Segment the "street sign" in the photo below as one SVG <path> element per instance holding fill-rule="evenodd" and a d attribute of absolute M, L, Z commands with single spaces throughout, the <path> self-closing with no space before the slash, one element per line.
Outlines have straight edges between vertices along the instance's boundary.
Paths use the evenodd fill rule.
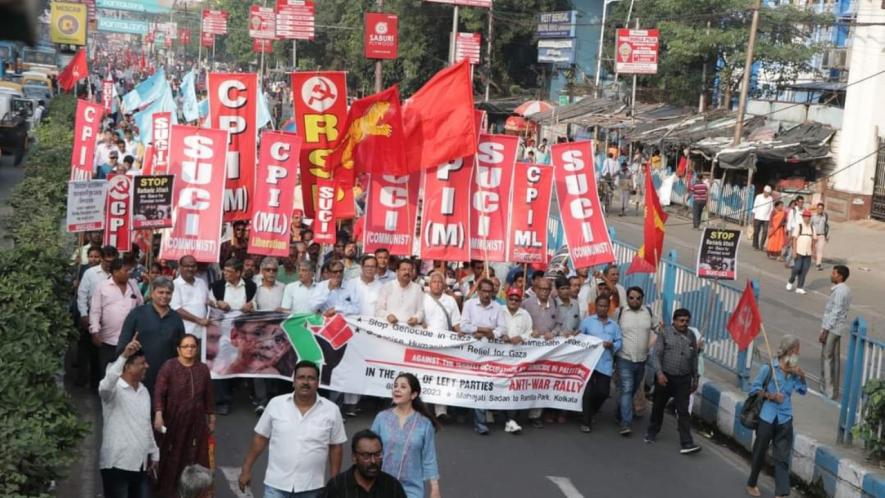
<path fill-rule="evenodd" d="M 472 65 L 476 65 L 480 63 L 481 41 L 481 33 L 458 33 L 456 39 L 456 62 L 466 59 Z"/>
<path fill-rule="evenodd" d="M 258 53 L 273 53 L 273 40 L 267 39 L 254 38 L 252 46 L 253 52 Z"/>
<path fill-rule="evenodd" d="M 575 38 L 575 31 L 577 15 L 577 11 L 571 11 L 549 12 L 539 14 L 539 23 L 537 27 L 537 34 L 539 38 Z"/>
<path fill-rule="evenodd" d="M 657 68 L 659 44 L 659 29 L 653 29 L 643 30 L 639 29 L 617 29 L 616 56 L 616 72 L 624 74 L 657 74 Z"/>
<path fill-rule="evenodd" d="M 190 29 L 182 28 L 179 29 L 178 37 L 182 44 L 186 45 L 190 43 L 191 37 L 191 33 Z"/>
<path fill-rule="evenodd" d="M 396 15 L 384 13 L 366 13 L 365 20 L 364 43 L 364 53 L 366 58 L 371 59 L 395 59 L 397 56 L 398 42 L 398 19 Z"/>
<path fill-rule="evenodd" d="M 310 1 L 292 0 L 277 0 L 276 33 L 277 37 L 282 39 L 313 40 L 315 35 L 315 8 L 314 3 Z"/>
<path fill-rule="evenodd" d="M 88 10 L 86 5 L 76 3 L 56 2 L 50 3 L 50 38 L 51 42 L 56 43 L 76 45 L 86 45 L 87 16 Z"/>
<path fill-rule="evenodd" d="M 201 46 L 209 48 L 213 47 L 215 35 L 211 33 L 203 32 L 201 34 Z"/>
<path fill-rule="evenodd" d="M 99 16 L 97 20 L 98 22 L 97 28 L 99 31 L 143 35 L 148 34 L 149 30 L 149 24 L 145 21 L 134 19 L 113 18 L 104 16 Z"/>
<path fill-rule="evenodd" d="M 249 36 L 254 39 L 271 40 L 276 39 L 276 15 L 273 8 L 255 5 L 250 6 L 249 31 Z"/>
<path fill-rule="evenodd" d="M 203 9 L 202 14 L 202 31 L 216 35 L 227 35 L 227 21 L 229 15 L 227 11 Z"/>
<path fill-rule="evenodd" d="M 538 63 L 565 64 L 574 64 L 576 51 L 576 39 L 572 38 L 570 39 L 542 39 L 538 41 Z"/>

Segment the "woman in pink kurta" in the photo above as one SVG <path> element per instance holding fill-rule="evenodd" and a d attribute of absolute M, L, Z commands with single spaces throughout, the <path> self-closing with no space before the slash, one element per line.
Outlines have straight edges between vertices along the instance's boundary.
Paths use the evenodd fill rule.
<path fill-rule="evenodd" d="M 212 412 L 214 405 L 209 368 L 197 359 L 198 343 L 195 335 L 187 334 L 180 340 L 177 351 L 178 356 L 165 362 L 159 370 L 154 391 L 154 428 L 159 434 L 157 440 L 160 447 L 160 458 L 157 491 L 160 497 L 176 497 L 177 484 L 182 470 L 188 465 L 196 463 L 209 467 L 208 437 L 214 431 L 215 419 Z"/>

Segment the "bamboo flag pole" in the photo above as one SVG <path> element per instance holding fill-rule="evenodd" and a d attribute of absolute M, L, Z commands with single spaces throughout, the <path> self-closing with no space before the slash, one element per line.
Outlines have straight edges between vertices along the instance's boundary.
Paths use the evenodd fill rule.
<path fill-rule="evenodd" d="M 765 330 L 764 324 L 760 323 L 760 328 L 763 335 L 765 344 L 769 357 L 769 362 L 772 369 L 772 378 L 775 382 L 776 390 L 780 392 L 779 384 L 776 377 L 773 372 L 774 366 L 773 357 L 770 346 L 766 331 Z M 763 386 L 764 390 L 767 386 Z"/>

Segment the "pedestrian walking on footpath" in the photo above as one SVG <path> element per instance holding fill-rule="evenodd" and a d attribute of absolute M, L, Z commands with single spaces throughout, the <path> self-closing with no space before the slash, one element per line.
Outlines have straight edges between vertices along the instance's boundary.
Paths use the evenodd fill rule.
<path fill-rule="evenodd" d="M 831 281 L 833 286 L 825 306 L 822 322 L 822 330 L 818 341 L 822 344 L 821 359 L 821 388 L 825 395 L 832 399 L 838 399 L 840 383 L 840 344 L 841 336 L 849 331 L 848 311 L 851 303 L 851 289 L 846 283 L 850 273 L 848 267 L 843 265 L 836 265 L 831 272 Z"/>
<path fill-rule="evenodd" d="M 753 248 L 759 250 L 763 249 L 767 237 L 770 217 L 772 212 L 773 205 L 773 201 L 771 193 L 772 189 L 769 185 L 765 185 L 763 192 L 755 197 L 752 211 L 753 217 Z"/>
<path fill-rule="evenodd" d="M 792 232 L 792 252 L 794 260 L 789 280 L 786 286 L 786 290 L 791 291 L 794 287 L 794 282 L 796 283 L 795 288 L 796 293 L 802 295 L 806 294 L 804 287 L 807 274 L 810 268 L 815 245 L 815 232 L 810 222 L 811 218 L 811 212 L 805 209 L 802 213 L 802 219 L 795 227 Z"/>
<path fill-rule="evenodd" d="M 764 398 L 752 451 L 751 470 L 746 487 L 747 494 L 756 497 L 762 496 L 757 485 L 759 473 L 765 464 L 769 446 L 773 443 L 773 453 L 775 488 L 775 497 L 785 497 L 790 495 L 790 458 L 793 442 L 793 411 L 791 397 L 794 392 L 803 395 L 807 392 L 806 377 L 804 371 L 798 366 L 800 345 L 798 338 L 789 334 L 782 337 L 777 353 L 777 362 L 774 366 L 767 364 L 761 367 L 751 387 L 750 394 L 762 392 Z"/>
<path fill-rule="evenodd" d="M 709 192 L 709 187 L 701 174 L 695 175 L 695 181 L 691 187 L 692 203 L 692 215 L 693 227 L 695 230 L 699 230 L 703 214 L 707 204 Z"/>
<path fill-rule="evenodd" d="M 620 168 L 617 175 L 619 194 L 620 192 L 621 207 L 619 216 L 624 216 L 626 211 L 629 206 L 631 195 L 631 191 L 634 190 L 633 173 L 626 162 L 621 164 Z"/>
<path fill-rule="evenodd" d="M 320 373 L 319 367 L 310 361 L 301 361 L 296 364 L 293 379 L 294 392 L 274 397 L 269 403 L 255 427 L 252 445 L 244 461 L 238 481 L 240 492 L 251 485 L 253 465 L 261 453 L 269 446 L 268 461 L 264 484 L 264 498 L 318 498 L 322 497 L 327 461 L 330 475 L 338 475 L 342 460 L 342 445 L 347 440 L 341 413 L 335 404 L 317 395 Z"/>
<path fill-rule="evenodd" d="M 144 496 L 148 470 L 155 478 L 160 455 L 151 426 L 151 404 L 149 392 L 141 382 L 149 368 L 137 332 L 126 344 L 115 361 L 108 365 L 105 377 L 100 381 L 99 391 L 102 407 L 102 440 L 99 455 L 99 465 L 105 498 L 140 498 Z"/>
<path fill-rule="evenodd" d="M 351 445 L 353 465 L 347 470 L 331 478 L 327 483 L 322 498 L 407 498 L 401 483 L 391 475 L 381 470 L 383 465 L 383 444 L 381 438 L 375 433 L 370 430 L 362 430 L 353 435 Z"/>
<path fill-rule="evenodd" d="M 665 406 L 670 399 L 674 399 L 677 415 L 678 428 L 680 439 L 680 454 L 690 454 L 700 451 L 701 447 L 692 442 L 690 413 L 688 409 L 690 395 L 697 390 L 699 378 L 698 371 L 698 344 L 695 336 L 689 329 L 691 315 L 688 309 L 680 308 L 674 312 L 672 325 L 664 328 L 657 338 L 654 353 L 651 358 L 652 367 L 655 373 L 655 383 L 652 414 L 644 440 L 648 443 L 654 443 L 662 425 Z"/>
<path fill-rule="evenodd" d="M 811 224 L 815 232 L 815 260 L 817 271 L 823 270 L 822 262 L 824 249 L 829 238 L 829 224 L 828 213 L 825 212 L 825 207 L 824 203 L 817 203 L 816 210 L 811 219 Z"/>
<path fill-rule="evenodd" d="M 170 359 L 160 367 L 156 382 L 153 404 L 154 408 L 154 430 L 159 433 L 161 451 L 163 459 L 159 467 L 158 495 L 165 498 L 175 498 L 176 483 L 185 467 L 194 463 L 209 467 L 208 436 L 214 431 L 215 421 L 213 397 L 208 366 L 198 360 L 198 338 L 192 334 L 187 334 L 179 341 L 177 358 Z"/>
<path fill-rule="evenodd" d="M 768 239 L 766 243 L 766 250 L 770 259 L 782 260 L 782 251 L 788 240 L 788 235 L 786 230 L 787 220 L 787 212 L 784 208 L 782 200 L 774 202 L 774 209 L 770 218 Z"/>
<path fill-rule="evenodd" d="M 392 392 L 394 407 L 381 412 L 375 417 L 371 430 L 380 436 L 383 443 L 384 450 L 382 470 L 390 474 L 401 482 L 408 498 L 423 498 L 425 494 L 425 482 L 430 481 L 430 498 L 440 498 L 439 476 L 436 447 L 435 433 L 439 426 L 431 411 L 420 398 L 421 388 L 419 380 L 411 373 L 402 373 L 395 380 Z"/>

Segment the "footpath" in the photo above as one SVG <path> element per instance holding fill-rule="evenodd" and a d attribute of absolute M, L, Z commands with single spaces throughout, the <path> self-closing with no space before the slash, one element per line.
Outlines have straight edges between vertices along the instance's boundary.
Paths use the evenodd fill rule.
<path fill-rule="evenodd" d="M 863 442 L 855 440 L 852 446 L 839 445 L 837 441 L 839 414 L 839 404 L 820 395 L 815 381 L 818 368 L 807 369 L 811 391 L 807 396 L 793 396 L 795 437 L 792 453 L 791 470 L 793 477 L 809 489 L 824 496 L 836 498 L 858 497 L 877 498 L 885 496 L 885 470 L 868 462 L 863 451 Z M 849 282 L 853 290 L 852 318 L 861 313 L 873 324 L 871 335 L 882 337 L 885 319 L 878 311 L 880 307 L 876 302 L 885 290 L 885 253 L 880 248 L 885 235 L 885 224 L 874 221 L 831 223 L 831 239 L 825 254 L 826 277 L 832 264 L 846 264 L 852 272 Z M 747 395 L 737 384 L 737 375 L 707 361 L 692 414 L 750 453 L 755 434 L 740 424 L 738 417 Z M 745 240 L 740 249 L 739 258 L 745 270 L 743 278 L 767 277 L 772 289 L 763 288 L 762 296 L 781 291 L 773 283 L 787 278 L 781 263 L 767 261 L 764 254 L 753 251 L 750 242 Z M 691 250 L 685 255 L 695 257 L 699 232 L 693 230 L 688 219 L 677 205 L 667 209 L 672 216 L 667 224 L 666 240 L 681 252 Z M 820 285 L 820 276 L 809 274 L 817 279 L 809 294 L 813 299 L 802 302 L 817 313 L 829 290 L 829 285 Z M 627 231 L 626 223 L 642 223 L 639 219 L 612 222 L 616 230 Z M 819 354 L 819 345 L 811 349 L 803 341 L 803 356 Z M 792 295 L 778 294 L 776 299 L 788 302 L 797 298 Z M 767 352 L 759 351 L 759 361 L 767 361 Z M 848 337 L 842 340 L 843 356 L 847 349 Z M 729 228 L 743 228 L 732 224 L 725 224 Z M 690 267 L 694 262 L 680 261 Z"/>

